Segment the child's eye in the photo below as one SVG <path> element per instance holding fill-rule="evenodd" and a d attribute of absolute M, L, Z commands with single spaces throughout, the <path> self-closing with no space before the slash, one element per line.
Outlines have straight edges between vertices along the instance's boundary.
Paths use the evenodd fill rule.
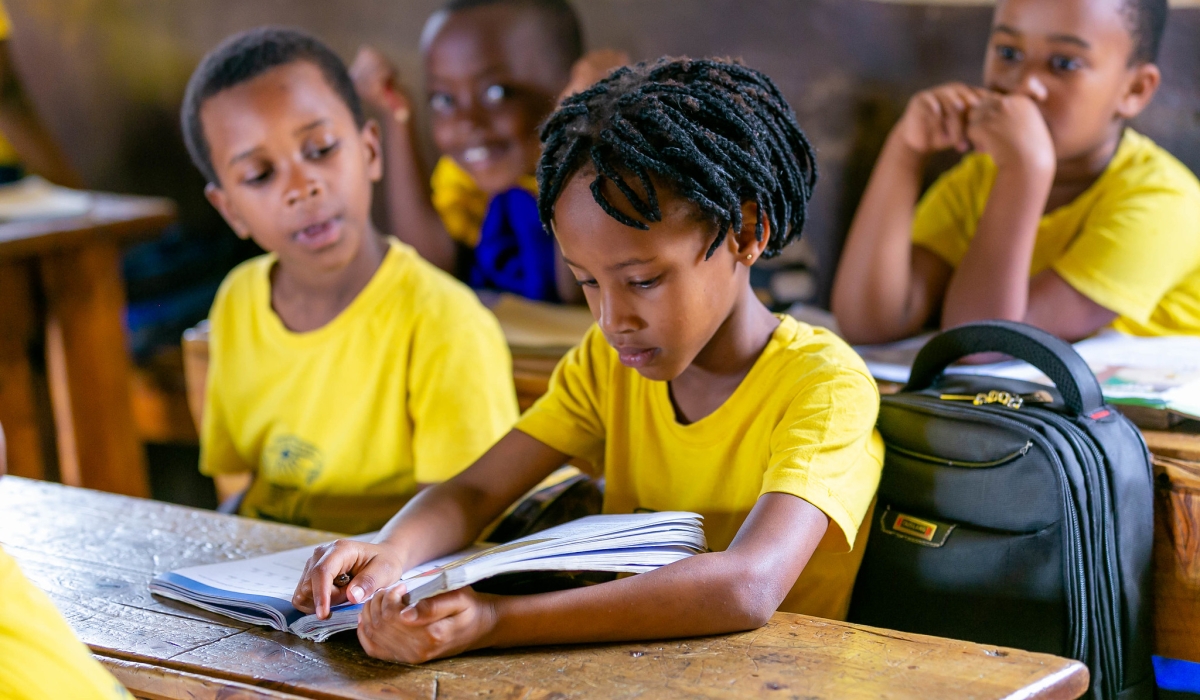
<path fill-rule="evenodd" d="M 242 178 L 243 184 L 254 186 L 266 183 L 270 178 L 272 174 L 272 169 L 265 169 L 260 171 L 255 171 Z"/>
<path fill-rule="evenodd" d="M 502 85 L 494 84 L 487 87 L 484 92 L 485 102 L 492 103 L 498 103 L 507 98 L 510 94 L 509 89 Z"/>
<path fill-rule="evenodd" d="M 429 104 L 431 109 L 436 112 L 446 113 L 452 110 L 454 105 L 451 96 L 445 93 L 432 93 L 429 98 Z"/>
<path fill-rule="evenodd" d="M 1051 69 L 1057 72 L 1071 72 L 1079 69 L 1083 66 L 1079 60 L 1065 56 L 1053 56 L 1050 60 Z"/>
<path fill-rule="evenodd" d="M 595 279 L 585 279 L 583 280 L 576 280 L 575 284 L 580 287 L 598 287 L 597 283 Z"/>
<path fill-rule="evenodd" d="M 1022 59 L 1022 53 L 1017 49 L 1010 46 L 1001 45 L 996 47 L 997 56 L 1002 60 L 1008 62 L 1016 62 Z"/>
<path fill-rule="evenodd" d="M 632 280 L 629 283 L 630 285 L 640 289 L 649 289 L 655 286 L 659 280 L 659 276 L 651 279 L 642 281 Z"/>
<path fill-rule="evenodd" d="M 327 156 L 334 152 L 340 145 L 339 141 L 334 141 L 325 145 L 308 147 L 305 151 L 305 156 L 313 161 Z"/>

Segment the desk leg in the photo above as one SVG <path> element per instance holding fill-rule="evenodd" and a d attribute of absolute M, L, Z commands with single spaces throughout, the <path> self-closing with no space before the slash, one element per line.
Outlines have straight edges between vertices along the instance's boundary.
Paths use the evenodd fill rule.
<path fill-rule="evenodd" d="M 30 264 L 19 261 L 0 263 L 0 422 L 4 427 L 7 440 L 8 472 L 14 475 L 40 479 L 45 478 L 45 466 L 42 451 L 33 373 L 29 361 L 31 344 L 36 336 L 37 321 L 33 290 L 33 276 Z"/>
<path fill-rule="evenodd" d="M 118 248 L 110 244 L 97 244 L 42 258 L 42 272 L 50 321 L 61 329 L 61 361 L 50 361 L 48 370 L 52 375 L 51 386 L 66 386 L 66 392 L 58 392 L 56 412 L 60 436 L 73 434 L 81 487 L 140 497 L 149 496 L 146 458 L 134 427 L 130 394 L 131 368 L 122 320 L 125 297 L 120 275 Z M 69 402 L 69 411 L 61 410 L 63 403 Z"/>

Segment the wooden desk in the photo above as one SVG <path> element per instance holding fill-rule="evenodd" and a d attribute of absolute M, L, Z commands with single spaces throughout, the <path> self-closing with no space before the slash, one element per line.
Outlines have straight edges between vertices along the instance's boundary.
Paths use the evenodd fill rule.
<path fill-rule="evenodd" d="M 485 652 L 419 666 L 392 665 L 367 658 L 351 634 L 318 645 L 287 634 L 250 626 L 148 594 L 146 586 L 153 574 L 181 566 L 233 559 L 326 541 L 331 534 L 12 477 L 0 478 L 0 542 L 35 583 L 47 591 L 79 635 L 122 682 L 141 697 L 353 698 L 623 698 L 741 697 L 876 698 L 1076 698 L 1087 688 L 1087 670 L 1082 664 L 1057 657 L 870 628 L 780 613 L 763 629 L 735 635 L 662 642 L 565 647 Z"/>
<path fill-rule="evenodd" d="M 94 193 L 90 211 L 80 216 L 0 224 L 0 361 L 0 417 L 9 437 L 9 469 L 14 474 L 42 479 L 47 474 L 45 452 L 51 442 L 39 428 L 48 402 L 56 425 L 59 477 L 66 483 L 133 495 L 149 495 L 144 453 L 135 431 L 130 404 L 130 369 L 122 318 L 125 299 L 120 273 L 119 245 L 156 234 L 174 219 L 175 209 L 170 200 Z M 48 396 L 30 362 L 31 351 L 45 337 Z"/>

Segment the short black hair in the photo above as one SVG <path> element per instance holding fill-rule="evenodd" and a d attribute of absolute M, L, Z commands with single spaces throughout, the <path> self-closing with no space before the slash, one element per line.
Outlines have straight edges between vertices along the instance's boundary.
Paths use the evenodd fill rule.
<path fill-rule="evenodd" d="M 1131 65 L 1157 62 L 1161 41 L 1165 28 L 1168 12 L 1168 0 L 1124 0 L 1122 9 L 1134 46 L 1130 59 Z"/>
<path fill-rule="evenodd" d="M 590 187 L 594 199 L 610 216 L 628 226 L 646 230 L 648 224 L 623 214 L 606 199 L 600 185 L 610 179 L 641 218 L 652 223 L 663 218 L 651 175 L 697 206 L 702 217 L 716 224 L 716 238 L 706 253 L 710 257 L 724 241 L 729 229 L 741 230 L 743 202 L 755 201 L 759 215 L 756 235 L 762 240 L 764 215 L 772 231 L 763 257 L 772 257 L 800 236 L 817 176 L 814 150 L 796 122 L 794 112 L 768 76 L 732 60 L 665 59 L 622 68 L 589 89 L 565 99 L 542 129 L 543 153 L 538 167 L 539 215 L 549 232 L 556 202 L 570 176 L 590 164 L 597 174 Z M 641 183 L 644 198 L 628 185 L 633 176 Z"/>
<path fill-rule="evenodd" d="M 529 9 L 537 14 L 547 32 L 547 38 L 558 54 L 555 58 L 565 70 L 569 70 L 576 60 L 582 57 L 584 45 L 580 21 L 572 6 L 565 0 L 448 0 L 441 8 L 442 12 L 449 14 L 492 5 L 507 5 Z"/>
<path fill-rule="evenodd" d="M 360 128 L 365 124 L 365 115 L 344 62 L 326 45 L 309 33 L 291 28 L 267 26 L 249 30 L 229 37 L 205 56 L 192 74 L 185 91 L 181 112 L 181 125 L 186 146 L 194 164 L 211 184 L 218 182 L 200 118 L 200 111 L 205 101 L 223 91 L 249 81 L 274 68 L 300 61 L 309 61 L 320 70 L 326 80 L 350 110 Z"/>

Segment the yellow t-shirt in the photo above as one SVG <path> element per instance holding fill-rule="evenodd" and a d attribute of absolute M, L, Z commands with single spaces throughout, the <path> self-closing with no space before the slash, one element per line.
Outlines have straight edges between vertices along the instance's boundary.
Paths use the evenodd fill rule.
<path fill-rule="evenodd" d="M 1109 166 L 1096 182 L 1075 200 L 1041 217 L 1030 268 L 1031 277 L 1048 268 L 1054 270 L 1072 287 L 1096 303 L 1118 314 L 1112 327 L 1133 335 L 1200 334 L 1200 184 L 1189 169 L 1146 137 L 1128 128 Z M 989 155 L 973 154 L 941 177 L 918 204 L 913 225 L 913 242 L 933 252 L 953 266 L 958 265 L 968 249 L 990 195 L 996 169 Z"/>
<path fill-rule="evenodd" d="M 472 248 L 477 245 L 490 198 L 488 194 L 478 187 L 471 176 L 450 157 L 442 156 L 438 161 L 431 176 L 432 203 L 449 235 L 458 242 Z M 516 184 L 532 194 L 537 195 L 537 181 L 533 175 L 523 175 Z"/>
<path fill-rule="evenodd" d="M 0 698 L 7 700 L 40 700 L 52 698 L 69 698 L 73 700 L 132 700 L 132 696 L 97 662 L 80 642 L 47 596 L 24 577 L 14 560 L 0 548 L 0 689 Z"/>
<path fill-rule="evenodd" d="M 701 513 L 709 546 L 713 551 L 726 549 L 762 493 L 781 492 L 798 496 L 822 510 L 831 520 L 827 534 L 779 610 L 844 619 L 869 528 L 868 514 L 880 477 L 884 446 L 874 426 L 879 406 L 878 390 L 861 359 L 836 335 L 783 316 L 761 356 L 728 400 L 709 415 L 687 426 L 677 421 L 666 382 L 651 381 L 623 365 L 596 325 L 555 368 L 548 392 L 518 421 L 516 428 L 559 451 L 605 467 L 605 513 L 680 510 Z"/>
<path fill-rule="evenodd" d="M 319 330 L 303 333 L 290 332 L 271 308 L 269 273 L 276 259 L 270 254 L 247 261 L 231 272 L 219 290 L 211 312 L 210 362 L 201 449 L 201 472 L 210 475 L 252 471 L 257 475 L 242 504 L 241 514 L 341 532 L 358 533 L 380 528 L 419 484 L 443 481 L 471 464 L 512 427 L 517 415 L 510 356 L 498 323 L 468 288 L 420 258 L 411 247 L 389 238 L 389 251 L 368 284 L 343 312 Z"/>

